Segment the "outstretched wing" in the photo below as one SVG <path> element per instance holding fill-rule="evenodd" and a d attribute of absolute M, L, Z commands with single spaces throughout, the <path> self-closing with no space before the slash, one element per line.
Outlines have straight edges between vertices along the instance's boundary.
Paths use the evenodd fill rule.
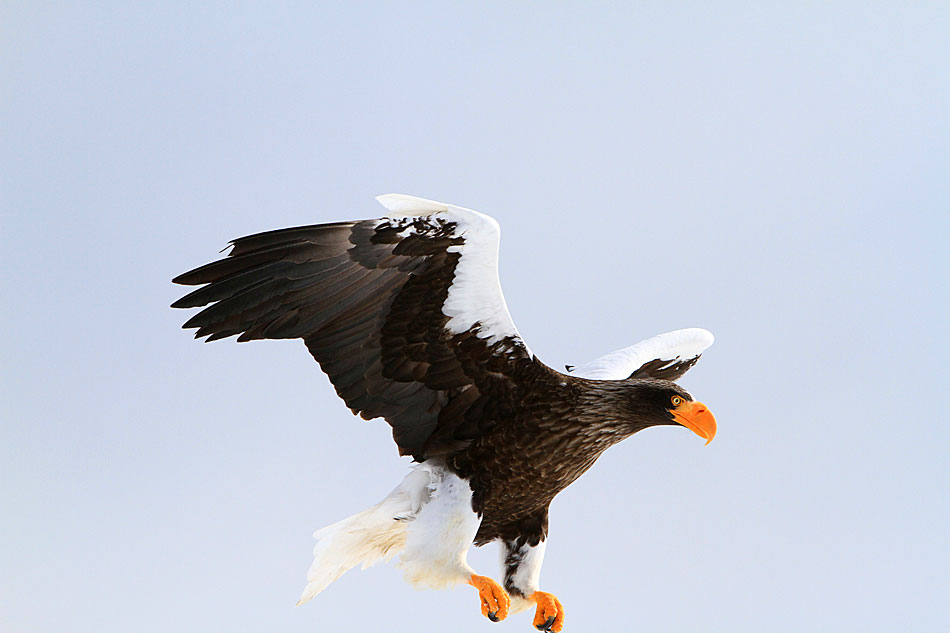
<path fill-rule="evenodd" d="M 698 328 L 688 328 L 658 335 L 576 367 L 567 369 L 572 375 L 584 378 L 606 380 L 621 380 L 629 378 L 654 378 L 675 381 L 696 363 L 704 350 L 714 342 L 714 336 L 706 330 Z"/>
<path fill-rule="evenodd" d="M 401 454 L 412 455 L 417 461 L 458 451 L 518 406 L 519 375 L 537 365 L 510 318 L 498 280 L 497 259 L 500 230 L 492 218 L 468 209 L 392 193 L 377 199 L 390 211 L 385 218 L 290 228 L 235 239 L 229 256 L 176 277 L 176 284 L 205 285 L 175 302 L 172 307 L 185 308 L 209 305 L 184 324 L 184 328 L 197 328 L 196 338 L 207 336 L 209 341 L 236 335 L 238 340 L 302 338 L 349 408 L 366 419 L 382 417 L 388 421 Z"/>

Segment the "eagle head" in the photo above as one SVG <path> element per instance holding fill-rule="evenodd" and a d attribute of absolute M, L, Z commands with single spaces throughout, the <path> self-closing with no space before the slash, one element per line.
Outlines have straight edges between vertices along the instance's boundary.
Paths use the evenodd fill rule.
<path fill-rule="evenodd" d="M 635 431 L 651 426 L 662 425 L 681 425 L 705 439 L 707 445 L 715 436 L 717 428 L 715 417 L 703 403 L 695 400 L 685 389 L 673 382 L 659 379 L 629 379 L 622 382 L 621 406 L 625 414 L 626 422 Z"/>

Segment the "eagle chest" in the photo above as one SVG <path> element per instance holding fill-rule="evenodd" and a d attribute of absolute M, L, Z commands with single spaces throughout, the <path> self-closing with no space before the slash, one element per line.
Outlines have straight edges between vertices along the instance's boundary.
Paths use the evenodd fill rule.
<path fill-rule="evenodd" d="M 489 433 L 475 441 L 463 454 L 456 457 L 454 464 L 461 475 L 469 478 L 473 489 L 473 506 L 483 517 L 478 539 L 489 540 L 499 535 L 508 524 L 544 513 L 553 498 L 588 469 L 613 441 L 599 426 L 583 422 L 577 410 L 577 397 L 573 389 L 558 384 L 557 396 L 550 393 L 542 399 L 527 398 L 512 418 L 498 421 Z"/>

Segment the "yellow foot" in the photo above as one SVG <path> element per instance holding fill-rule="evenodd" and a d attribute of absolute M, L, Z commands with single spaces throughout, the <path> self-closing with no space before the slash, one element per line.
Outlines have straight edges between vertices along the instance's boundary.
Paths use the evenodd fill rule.
<path fill-rule="evenodd" d="M 472 574 L 468 584 L 478 589 L 481 602 L 481 606 L 482 614 L 489 618 L 492 622 L 498 622 L 505 619 L 508 615 L 510 604 L 510 598 L 504 588 L 491 578 Z"/>
<path fill-rule="evenodd" d="M 564 621 L 564 609 L 557 597 L 550 593 L 538 591 L 532 594 L 529 599 L 535 602 L 537 606 L 536 614 L 532 624 L 540 631 L 554 633 L 558 633 L 562 630 Z"/>

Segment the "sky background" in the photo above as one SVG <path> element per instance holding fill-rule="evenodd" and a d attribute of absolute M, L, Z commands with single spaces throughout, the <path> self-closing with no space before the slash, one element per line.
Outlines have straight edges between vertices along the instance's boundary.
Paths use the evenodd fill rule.
<path fill-rule="evenodd" d="M 293 608 L 311 560 L 312 531 L 378 502 L 406 473 L 385 424 L 352 417 L 299 341 L 199 344 L 179 327 L 191 313 L 167 308 L 183 291 L 170 278 L 214 258 L 231 238 L 272 228 L 382 215 L 373 195 L 397 191 L 457 204 L 492 214 L 502 225 L 501 277 L 511 313 L 531 348 L 550 366 L 581 363 L 659 332 L 698 325 L 718 339 L 681 383 L 717 415 L 720 433 L 709 447 L 685 429 L 653 428 L 609 450 L 592 470 L 554 500 L 542 585 L 566 605 L 566 631 L 751 632 L 946 631 L 950 625 L 947 333 L 950 219 L 950 7 L 944 3 L 547 3 L 87 3 L 3 2 L 0 6 L 0 251 L 3 341 L 0 357 L 0 629 L 17 633 L 159 633 L 531 631 L 527 614 L 493 625 L 481 616 L 473 589 L 418 593 L 391 566 L 350 573 L 305 607 Z M 488 546 L 469 557 L 480 573 L 498 576 L 497 552 Z"/>

